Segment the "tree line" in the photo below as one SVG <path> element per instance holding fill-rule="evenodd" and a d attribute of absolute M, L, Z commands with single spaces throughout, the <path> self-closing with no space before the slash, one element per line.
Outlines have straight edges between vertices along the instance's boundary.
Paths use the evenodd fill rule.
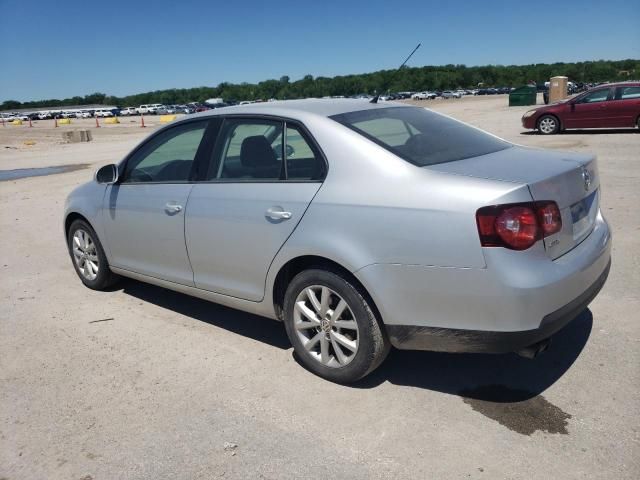
<path fill-rule="evenodd" d="M 412 67 L 405 67 L 401 71 L 384 70 L 368 73 L 329 77 L 307 75 L 300 79 L 292 82 L 288 76 L 263 81 L 255 84 L 245 83 L 236 84 L 224 82 L 214 87 L 202 87 L 160 90 L 120 97 L 99 93 L 62 99 L 53 99 L 22 102 L 7 99 L 0 106 L 0 110 L 98 104 L 129 106 L 154 103 L 169 104 L 182 104 L 195 101 L 201 102 L 210 98 L 222 98 L 226 100 L 289 99 L 315 97 L 365 94 L 406 91 L 439 90 L 475 87 L 481 85 L 485 87 L 516 87 L 533 81 L 541 83 L 556 75 L 566 75 L 572 81 L 585 83 L 636 79 L 640 78 L 640 60 L 628 59 L 617 61 L 600 60 L 583 62 L 502 66 L 498 65 L 476 66 L 455 65 Z"/>

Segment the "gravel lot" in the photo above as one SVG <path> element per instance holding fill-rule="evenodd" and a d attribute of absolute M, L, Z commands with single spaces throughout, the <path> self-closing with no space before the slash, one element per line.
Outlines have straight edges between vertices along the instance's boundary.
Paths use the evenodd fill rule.
<path fill-rule="evenodd" d="M 547 138 L 522 131 L 520 117 L 527 107 L 506 107 L 506 96 L 419 102 L 520 144 L 597 153 L 602 181 L 602 208 L 614 232 L 613 265 L 608 283 L 586 312 L 556 337 L 549 352 L 533 361 L 511 355 L 455 355 L 425 352 L 393 352 L 379 371 L 355 386 L 334 385 L 309 374 L 296 362 L 282 326 L 275 322 L 132 281 L 124 281 L 115 291 L 99 293 L 84 288 L 73 272 L 61 229 L 63 199 L 73 187 L 90 179 L 95 166 L 118 160 L 156 126 L 157 118 L 145 117 L 148 128 L 139 128 L 139 117 L 92 129 L 93 143 L 61 145 L 60 131 L 80 126 L 95 127 L 95 120 L 73 120 L 73 125 L 53 128 L 53 120 L 0 128 L 0 170 L 90 163 L 90 167 L 55 175 L 0 182 L 2 248 L 0 258 L 0 479 L 91 479 L 330 478 L 560 478 L 640 479 L 640 132 L 573 132 Z"/>

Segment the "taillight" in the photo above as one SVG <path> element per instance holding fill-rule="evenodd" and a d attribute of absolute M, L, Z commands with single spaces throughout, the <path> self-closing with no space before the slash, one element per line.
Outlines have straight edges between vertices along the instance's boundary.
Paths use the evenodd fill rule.
<path fill-rule="evenodd" d="M 538 218 L 544 237 L 554 234 L 560 231 L 562 227 L 562 222 L 559 209 L 556 203 L 552 201 L 536 202 Z"/>
<path fill-rule="evenodd" d="M 490 206 L 479 209 L 476 214 L 477 224 L 482 247 L 503 247 L 515 250 L 524 250 L 530 248 L 538 240 L 558 232 L 562 226 L 560 212 L 556 203 L 552 201 L 545 201 L 541 202 L 535 202 Z"/>

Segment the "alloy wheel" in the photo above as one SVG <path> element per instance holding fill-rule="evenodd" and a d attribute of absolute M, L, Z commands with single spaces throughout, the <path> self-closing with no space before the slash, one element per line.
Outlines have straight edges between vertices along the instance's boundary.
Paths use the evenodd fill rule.
<path fill-rule="evenodd" d="M 72 241 L 72 252 L 75 263 L 79 271 L 84 278 L 90 281 L 95 280 L 99 271 L 99 261 L 96 246 L 89 233 L 82 229 L 77 229 L 74 234 Z"/>
<path fill-rule="evenodd" d="M 556 122 L 553 118 L 549 117 L 544 117 L 539 123 L 539 128 L 541 132 L 545 134 L 549 134 L 555 131 L 556 127 Z"/>
<path fill-rule="evenodd" d="M 342 367 L 350 363 L 355 357 L 358 350 L 359 338 L 357 322 L 349 305 L 339 294 L 325 286 L 313 285 L 306 288 L 300 292 L 296 299 L 293 317 L 296 334 L 309 355 L 317 361 L 326 366 L 336 368 Z"/>

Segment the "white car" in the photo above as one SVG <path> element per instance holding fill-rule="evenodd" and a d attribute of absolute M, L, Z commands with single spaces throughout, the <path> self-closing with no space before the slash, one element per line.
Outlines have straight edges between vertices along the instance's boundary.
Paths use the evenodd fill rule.
<path fill-rule="evenodd" d="M 161 104 L 151 104 L 153 105 L 149 105 L 147 111 L 148 114 L 157 114 L 158 109 L 164 106 Z"/>
<path fill-rule="evenodd" d="M 443 91 L 441 96 L 443 99 L 454 98 L 461 98 L 461 97 L 460 93 L 451 91 Z"/>
<path fill-rule="evenodd" d="M 160 104 L 144 104 L 146 105 L 141 105 L 137 108 L 137 112 L 140 114 L 155 114 L 158 108 L 158 107 L 163 106 Z"/>
<path fill-rule="evenodd" d="M 462 89 L 459 89 L 455 92 L 457 93 L 461 96 L 460 97 L 467 95 L 467 91 Z"/>
<path fill-rule="evenodd" d="M 411 98 L 415 100 L 435 99 L 437 95 L 434 93 L 426 91 L 422 92 L 419 92 L 412 95 Z"/>
<path fill-rule="evenodd" d="M 134 107 L 127 107 L 120 110 L 120 115 L 123 116 L 128 116 L 135 115 L 138 113 L 138 109 L 137 109 Z"/>
<path fill-rule="evenodd" d="M 76 112 L 75 117 L 78 118 L 91 118 L 91 113 L 88 111 L 79 111 L 81 112 Z"/>
<path fill-rule="evenodd" d="M 37 116 L 39 120 L 44 120 L 52 118 L 52 117 L 51 113 L 47 111 L 48 112 L 39 112 Z"/>
<path fill-rule="evenodd" d="M 103 109 L 99 109 L 94 112 L 94 116 L 97 117 L 113 117 L 114 115 L 112 111 L 111 110 Z"/>

